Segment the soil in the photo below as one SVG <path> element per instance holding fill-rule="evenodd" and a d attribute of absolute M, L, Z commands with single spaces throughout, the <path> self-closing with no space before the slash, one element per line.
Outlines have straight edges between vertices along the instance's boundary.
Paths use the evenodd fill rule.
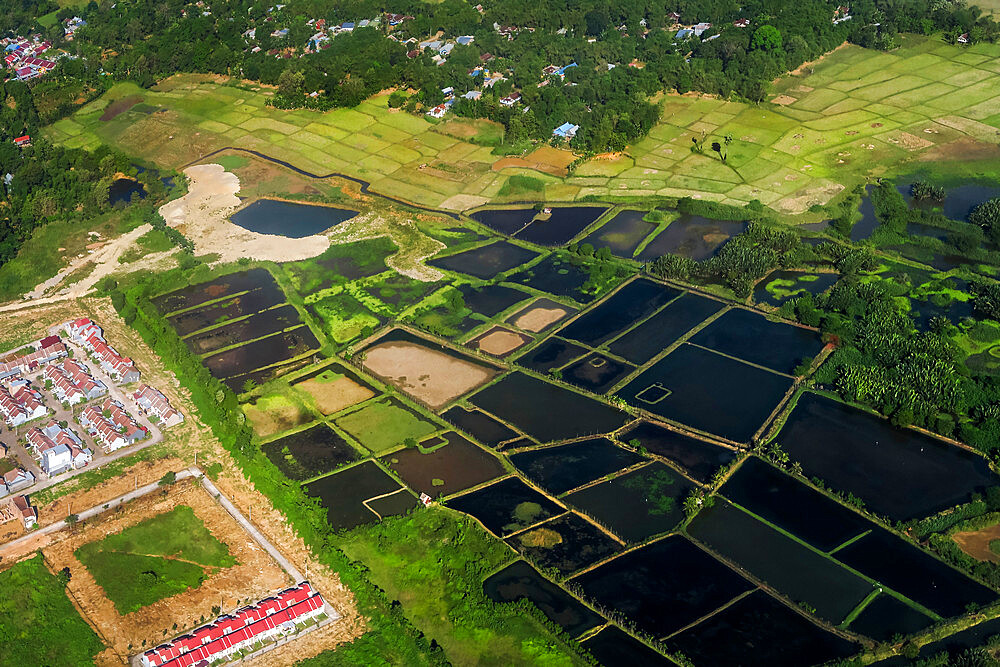
<path fill-rule="evenodd" d="M 99 120 L 104 121 L 108 121 L 113 119 L 133 106 L 143 101 L 142 96 L 129 96 L 113 102 L 106 107 Z"/>
<path fill-rule="evenodd" d="M 313 379 L 296 384 L 296 388 L 307 393 L 315 400 L 317 408 L 325 415 L 332 414 L 352 405 L 359 403 L 375 395 L 372 390 L 357 383 L 347 377 L 340 377 L 333 381 L 324 382 Z"/>
<path fill-rule="evenodd" d="M 771 100 L 772 103 L 783 106 L 792 104 L 797 101 L 797 98 L 782 94 L 777 96 Z"/>
<path fill-rule="evenodd" d="M 970 137 L 963 137 L 953 141 L 938 145 L 923 152 L 919 159 L 923 161 L 944 161 L 967 160 L 971 161 L 986 160 L 994 160 L 1000 158 L 1000 148 L 996 145 L 979 141 Z"/>
<path fill-rule="evenodd" d="M 244 406 L 244 410 L 256 433 L 263 438 L 297 426 L 312 418 L 308 415 L 303 413 L 295 404 L 290 403 L 282 407 L 269 406 L 266 410 L 253 407 L 248 404 Z"/>
<path fill-rule="evenodd" d="M 560 177 L 566 176 L 568 166 L 575 158 L 572 152 L 548 146 L 542 146 L 522 157 L 506 157 L 494 162 L 492 166 L 493 171 L 500 171 L 505 168 L 514 167 L 533 169 Z"/>
<path fill-rule="evenodd" d="M 372 373 L 391 382 L 418 400 L 435 409 L 439 409 L 456 398 L 487 382 L 495 374 L 488 369 L 453 356 L 412 343 L 400 342 L 377 344 L 367 350 L 363 364 Z"/>
<path fill-rule="evenodd" d="M 814 204 L 824 205 L 845 187 L 841 184 L 835 183 L 812 187 L 798 192 L 793 195 L 777 201 L 773 206 L 780 212 L 794 214 L 804 213 Z"/>
<path fill-rule="evenodd" d="M 183 172 L 189 179 L 188 194 L 162 205 L 159 211 L 169 226 L 176 228 L 194 243 L 196 254 L 218 254 L 220 262 L 234 262 L 243 257 L 281 262 L 302 260 L 317 256 L 329 247 L 330 241 L 326 236 L 316 235 L 295 239 L 274 235 L 256 233 L 241 228 L 229 221 L 229 216 L 243 204 L 237 195 L 240 190 L 239 178 L 216 163 L 191 166 Z"/>
<path fill-rule="evenodd" d="M 567 310 L 556 308 L 534 308 L 517 318 L 512 324 L 525 331 L 536 333 L 542 331 L 549 326 L 568 314 Z"/>
<path fill-rule="evenodd" d="M 974 532 L 956 532 L 952 537 L 961 549 L 968 555 L 981 561 L 987 561 L 1000 564 L 1000 556 L 989 549 L 990 541 L 1000 539 L 1000 523 Z"/>
<path fill-rule="evenodd" d="M 899 143 L 908 150 L 916 150 L 926 148 L 935 144 L 932 142 L 907 132 L 900 132 L 898 136 Z"/>
<path fill-rule="evenodd" d="M 476 341 L 477 348 L 485 352 L 497 356 L 501 356 L 509 353 L 524 345 L 527 341 L 520 335 L 514 332 L 502 329 L 497 329 Z"/>

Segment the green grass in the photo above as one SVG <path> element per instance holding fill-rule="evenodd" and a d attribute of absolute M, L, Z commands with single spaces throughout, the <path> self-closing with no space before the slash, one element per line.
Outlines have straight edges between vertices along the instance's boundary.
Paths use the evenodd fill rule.
<path fill-rule="evenodd" d="M 374 582 L 385 590 L 390 598 L 399 600 L 407 617 L 422 631 L 441 645 L 453 665 L 575 665 L 586 664 L 563 638 L 555 635 L 537 615 L 526 611 L 525 606 L 493 603 L 483 594 L 482 579 L 517 557 L 506 545 L 492 537 L 472 519 L 440 508 L 415 511 L 410 517 L 388 519 L 376 525 L 357 529 L 340 538 L 339 545 L 348 556 L 365 563 Z"/>
<path fill-rule="evenodd" d="M 101 641 L 72 605 L 64 590 L 66 583 L 46 570 L 41 554 L 17 563 L 0 575 L 0 637 L 0 663 L 7 665 L 50 665 L 54 667 L 92 665 L 92 657 L 104 649 Z"/>
<path fill-rule="evenodd" d="M 74 553 L 87 568 L 121 614 L 127 614 L 162 599 L 201 585 L 215 568 L 230 567 L 236 563 L 225 544 L 217 540 L 188 506 L 181 505 L 169 512 L 159 515 L 98 541 L 85 544 Z"/>
<path fill-rule="evenodd" d="M 420 418 L 414 413 L 385 401 L 379 401 L 367 405 L 336 420 L 337 425 L 355 438 L 364 446 L 377 455 L 401 445 L 408 438 L 419 439 L 438 430 L 437 426 Z"/>

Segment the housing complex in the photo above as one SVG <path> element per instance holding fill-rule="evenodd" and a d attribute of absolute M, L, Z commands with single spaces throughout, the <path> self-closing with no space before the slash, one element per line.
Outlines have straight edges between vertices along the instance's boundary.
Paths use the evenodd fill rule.
<path fill-rule="evenodd" d="M 48 410 L 42 401 L 42 396 L 37 390 L 33 389 L 28 381 L 19 377 L 7 381 L 6 385 L 0 385 L 0 412 L 9 426 L 15 427 L 30 421 L 44 417 L 48 414 Z"/>
<path fill-rule="evenodd" d="M 167 398 L 155 388 L 142 384 L 131 396 L 143 413 L 155 417 L 159 422 L 168 427 L 183 422 L 185 416 L 171 406 Z"/>
<path fill-rule="evenodd" d="M 298 625 L 305 621 L 326 613 L 326 604 L 320 594 L 314 590 L 308 582 L 303 582 L 273 596 L 219 617 L 212 622 L 145 652 L 139 657 L 138 664 L 144 667 L 188 667 L 192 665 L 212 664 L 232 658 L 235 654 L 256 644 L 274 640 L 294 633 Z"/>
<path fill-rule="evenodd" d="M 43 374 L 46 380 L 52 382 L 52 390 L 58 400 L 72 406 L 85 401 L 98 398 L 108 393 L 105 385 L 93 377 L 86 365 L 72 360 L 67 360 L 63 363 L 46 366 Z"/>
<path fill-rule="evenodd" d="M 123 356 L 105 340 L 103 329 L 88 318 L 81 318 L 68 323 L 64 327 L 71 340 L 82 346 L 107 373 L 123 384 L 140 381 L 140 374 L 132 359 Z"/>
<path fill-rule="evenodd" d="M 120 403 L 109 397 L 99 404 L 87 406 L 81 413 L 78 419 L 80 424 L 84 426 L 93 437 L 107 449 L 111 451 L 133 444 L 147 436 L 147 431 L 132 418 Z"/>
<path fill-rule="evenodd" d="M 5 38 L 0 40 L 0 44 L 4 47 L 4 65 L 11 70 L 15 79 L 22 81 L 41 76 L 55 68 L 56 62 L 52 60 L 39 57 L 51 48 L 51 43 L 47 41 L 41 41 L 39 35 L 35 35 L 30 39 L 21 37 Z"/>
<path fill-rule="evenodd" d="M 90 463 L 93 459 L 93 453 L 75 433 L 53 421 L 43 428 L 32 428 L 25 436 L 29 449 L 38 458 L 40 466 L 48 476 L 52 476 L 76 468 L 80 468 Z"/>
<path fill-rule="evenodd" d="M 6 354 L 0 358 L 0 380 L 16 375 L 34 372 L 45 364 L 60 358 L 67 356 L 67 350 L 59 336 L 49 336 L 27 347 L 32 348 L 32 352 L 23 354 L 16 352 Z"/>
<path fill-rule="evenodd" d="M 20 468 L 15 468 L 0 476 L 0 498 L 9 494 L 31 486 L 35 483 L 35 477 L 31 472 Z"/>

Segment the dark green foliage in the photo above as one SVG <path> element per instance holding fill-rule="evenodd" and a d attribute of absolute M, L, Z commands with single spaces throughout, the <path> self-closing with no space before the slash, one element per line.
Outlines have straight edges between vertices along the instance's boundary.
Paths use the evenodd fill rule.
<path fill-rule="evenodd" d="M 969 215 L 969 222 L 982 228 L 995 243 L 1000 241 L 1000 198 L 991 199 L 976 207 Z"/>
<path fill-rule="evenodd" d="M 945 188 L 932 185 L 924 181 L 917 181 L 911 184 L 911 193 L 914 199 L 920 201 L 943 201 L 945 194 Z"/>
<path fill-rule="evenodd" d="M 969 287 L 973 297 L 973 303 L 975 311 L 980 315 L 993 320 L 1000 321 L 1000 284 L 986 279 L 979 279 L 974 281 L 970 282 Z"/>
<path fill-rule="evenodd" d="M 716 255 L 697 265 L 696 273 L 703 277 L 722 282 L 732 289 L 738 298 L 743 298 L 749 295 L 756 281 L 778 266 L 786 267 L 797 266 L 799 262 L 796 252 L 800 244 L 799 238 L 795 233 L 770 227 L 760 223 L 751 223 L 746 231 L 728 241 Z"/>

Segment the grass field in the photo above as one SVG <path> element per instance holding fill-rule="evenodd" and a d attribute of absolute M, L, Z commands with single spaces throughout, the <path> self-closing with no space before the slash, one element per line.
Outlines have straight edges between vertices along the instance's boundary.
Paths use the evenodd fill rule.
<path fill-rule="evenodd" d="M 77 557 L 88 569 L 121 614 L 132 612 L 156 601 L 199 586 L 214 568 L 228 567 L 235 564 L 227 546 L 214 537 L 189 507 L 181 505 L 173 510 L 81 547 L 76 552 Z"/>
<path fill-rule="evenodd" d="M 92 658 L 104 648 L 94 632 L 80 616 L 65 593 L 65 583 L 47 570 L 40 554 L 30 559 L 20 562 L 0 574 L 0 590 L 4 591 L 0 599 L 0 663 L 7 665 L 34 665 L 71 666 L 92 664 Z"/>
<path fill-rule="evenodd" d="M 824 203 L 866 177 L 908 169 L 911 161 L 968 162 L 976 166 L 998 154 L 994 145 L 1000 126 L 1000 67 L 995 64 L 1000 45 L 951 46 L 939 39 L 910 36 L 890 54 L 846 45 L 803 72 L 779 79 L 769 102 L 756 106 L 693 95 L 662 97 L 663 121 L 618 159 L 589 161 L 569 177 L 554 176 L 550 166 L 492 155 L 490 148 L 470 141 L 496 141 L 496 128 L 454 119 L 436 126 L 419 117 L 387 109 L 387 96 L 373 98 L 354 108 L 327 112 L 283 111 L 265 107 L 268 91 L 224 85 L 204 75 L 177 75 L 148 92 L 126 83 L 115 86 L 105 96 L 45 130 L 50 138 L 66 145 L 93 147 L 104 141 L 163 166 L 176 167 L 226 145 L 254 149 L 315 173 L 339 172 L 371 181 L 374 190 L 426 205 L 465 209 L 518 189 L 515 184 L 502 191 L 510 175 L 530 174 L 545 181 L 542 197 L 552 200 L 572 200 L 591 195 L 606 199 L 649 196 L 696 196 L 739 204 L 757 199 L 786 214 L 804 213 L 812 204 Z M 105 106 L 113 100 L 140 94 L 157 111 L 149 114 L 132 109 L 107 122 L 98 120 Z M 710 143 L 731 136 L 726 163 L 709 149 Z M 703 154 L 692 153 L 692 139 L 707 138 Z"/>
<path fill-rule="evenodd" d="M 369 404 L 336 420 L 337 425 L 356 439 L 364 446 L 377 455 L 401 445 L 408 438 L 418 439 L 439 429 L 434 425 L 418 418 L 416 414 L 400 407 L 389 401 L 377 401 Z"/>

